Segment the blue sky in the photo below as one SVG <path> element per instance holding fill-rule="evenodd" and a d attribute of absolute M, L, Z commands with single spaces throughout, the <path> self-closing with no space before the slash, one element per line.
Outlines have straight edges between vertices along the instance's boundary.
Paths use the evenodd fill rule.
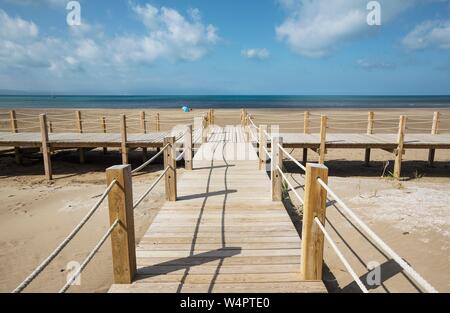
<path fill-rule="evenodd" d="M 66 0 L 0 0 L 0 90 L 25 90 L 74 94 L 279 94 L 314 95 L 355 94 L 368 95 L 450 94 L 450 0 L 379 0 L 381 7 L 381 26 L 369 26 L 366 21 L 368 0 L 172 0 L 165 1 L 111 0 L 81 1 L 81 26 L 69 26 L 66 21 Z"/>

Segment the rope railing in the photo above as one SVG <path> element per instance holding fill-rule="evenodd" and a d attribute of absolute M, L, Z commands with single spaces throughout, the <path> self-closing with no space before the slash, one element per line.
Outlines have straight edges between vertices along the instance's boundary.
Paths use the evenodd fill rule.
<path fill-rule="evenodd" d="M 269 158 L 270 160 L 272 158 L 271 154 L 267 149 L 266 147 L 263 147 L 263 149 L 266 154 Z"/>
<path fill-rule="evenodd" d="M 111 234 L 116 226 L 119 224 L 119 220 L 117 218 L 114 223 L 112 223 L 110 227 L 104 235 L 85 259 L 81 264 L 77 271 L 76 271 L 66 283 L 59 291 L 59 293 L 65 293 L 76 280 L 82 272 L 102 246 L 107 239 Z"/>
<path fill-rule="evenodd" d="M 277 169 L 282 176 L 284 181 L 287 183 L 290 189 L 295 195 L 301 203 L 303 205 L 304 205 L 304 201 L 302 197 L 298 194 L 295 188 L 289 180 L 285 174 L 279 166 L 277 166 Z"/>
<path fill-rule="evenodd" d="M 390 257 L 402 267 L 404 271 L 426 291 L 430 293 L 437 293 L 437 290 L 430 284 L 418 273 L 410 266 L 394 251 L 374 232 L 343 202 L 325 182 L 321 179 L 317 177 L 317 181 L 340 206 L 367 235 Z"/>
<path fill-rule="evenodd" d="M 298 166 L 305 172 L 306 172 L 306 167 L 304 166 L 299 162 L 288 152 L 279 144 L 278 146 L 280 149 L 284 154 L 286 156 Z"/>
<path fill-rule="evenodd" d="M 97 210 L 108 195 L 117 182 L 116 180 L 113 180 L 106 189 L 103 193 L 100 198 L 91 209 L 88 213 L 81 221 L 72 231 L 60 244 L 31 274 L 18 286 L 13 290 L 13 293 L 19 293 L 25 289 L 59 254 L 67 245 L 78 233 L 82 228 L 88 221 Z"/>
<path fill-rule="evenodd" d="M 176 159 L 176 161 L 179 161 L 183 159 L 185 155 L 185 151 L 186 152 L 184 149 Z"/>
<path fill-rule="evenodd" d="M 147 196 L 155 187 L 159 182 L 166 174 L 170 168 L 169 166 L 167 167 L 166 167 L 162 174 L 160 174 L 156 180 L 154 182 L 139 198 L 133 205 L 133 209 L 136 209 L 139 205 Z"/>
<path fill-rule="evenodd" d="M 316 218 L 315 216 L 314 221 L 318 226 L 323 233 L 327 241 L 330 245 L 347 270 L 359 287 L 363 292 L 363 293 L 367 293 L 369 292 L 359 277 L 355 272 L 341 252 L 334 241 L 333 240 L 330 235 L 326 230 L 324 226 L 317 217 Z"/>
<path fill-rule="evenodd" d="M 135 173 L 140 171 L 146 167 L 162 154 L 170 145 L 171 144 L 166 144 L 161 150 L 150 159 L 145 162 L 141 165 L 135 169 L 131 171 L 132 174 L 136 174 Z"/>

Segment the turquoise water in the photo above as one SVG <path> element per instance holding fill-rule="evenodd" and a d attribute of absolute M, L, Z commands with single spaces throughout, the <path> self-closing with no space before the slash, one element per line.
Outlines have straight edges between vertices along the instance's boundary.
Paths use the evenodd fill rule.
<path fill-rule="evenodd" d="M 0 108 L 179 108 L 185 104 L 193 108 L 450 108 L 450 96 L 30 96 L 0 96 Z"/>

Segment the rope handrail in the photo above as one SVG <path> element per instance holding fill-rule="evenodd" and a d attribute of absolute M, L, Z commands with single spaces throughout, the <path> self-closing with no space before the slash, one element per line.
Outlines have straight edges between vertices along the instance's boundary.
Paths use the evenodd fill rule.
<path fill-rule="evenodd" d="M 264 148 L 263 146 L 263 149 L 266 154 L 269 158 L 270 159 L 271 159 L 271 155 L 265 146 Z"/>
<path fill-rule="evenodd" d="M 184 158 L 185 152 L 186 152 L 184 149 L 183 151 L 176 159 L 176 161 L 179 161 Z"/>
<path fill-rule="evenodd" d="M 13 293 L 19 293 L 29 285 L 51 262 L 66 246 L 75 236 L 87 222 L 97 210 L 108 195 L 117 182 L 117 180 L 113 180 L 105 190 L 100 198 L 87 214 L 81 221 L 72 231 L 60 244 L 35 270 L 18 286 L 13 290 Z"/>
<path fill-rule="evenodd" d="M 304 205 L 304 201 L 297 192 L 285 174 L 279 166 L 277 166 L 277 169 L 282 176 L 283 178 L 286 182 L 291 190 L 296 196 L 301 203 L 303 205 Z"/>
<path fill-rule="evenodd" d="M 431 293 L 437 293 L 438 291 L 430 284 L 418 273 L 410 266 L 394 251 L 377 235 L 343 202 L 323 180 L 319 178 L 316 179 L 319 183 L 343 209 L 374 242 L 377 243 L 380 248 L 402 267 L 405 272 L 428 292 Z"/>
<path fill-rule="evenodd" d="M 66 283 L 59 291 L 59 293 L 65 293 L 67 290 L 78 277 L 99 250 L 106 240 L 111 234 L 115 227 L 119 224 L 119 220 L 117 218 L 113 224 L 112 223 L 108 230 L 96 245 L 83 262 L 75 273 Z"/>
<path fill-rule="evenodd" d="M 316 216 L 314 219 L 315 222 L 323 233 L 326 239 L 330 245 L 349 273 L 360 288 L 363 292 L 364 293 L 369 293 L 369 292 L 358 276 L 343 255 L 329 234 L 326 230 L 324 226 Z"/>
<path fill-rule="evenodd" d="M 138 172 L 147 166 L 152 162 L 167 149 L 170 145 L 171 144 L 166 144 L 161 150 L 150 159 L 142 164 L 142 165 L 135 169 L 130 172 L 133 174 L 137 172 Z"/>
<path fill-rule="evenodd" d="M 133 209 L 136 209 L 139 205 L 153 189 L 159 182 L 164 176 L 170 168 L 169 165 L 163 172 L 154 182 L 142 195 L 133 205 Z"/>
<path fill-rule="evenodd" d="M 278 146 L 282 152 L 298 166 L 305 172 L 306 172 L 306 167 L 304 166 L 299 162 L 289 153 L 279 144 L 278 145 Z"/>

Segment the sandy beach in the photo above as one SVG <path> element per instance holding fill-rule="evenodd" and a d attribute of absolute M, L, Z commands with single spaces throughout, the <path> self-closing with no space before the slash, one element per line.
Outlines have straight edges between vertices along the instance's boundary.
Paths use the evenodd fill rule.
<path fill-rule="evenodd" d="M 330 170 L 330 185 L 357 213 L 384 240 L 439 291 L 450 292 L 450 199 L 448 192 L 450 181 L 450 150 L 437 150 L 435 166 L 431 167 L 427 164 L 428 150 L 407 150 L 404 158 L 403 171 L 404 180 L 397 181 L 384 174 L 387 160 L 392 168 L 393 153 L 373 149 L 371 167 L 364 166 L 364 150 L 345 150 L 329 149 L 326 164 Z M 40 154 L 25 155 L 23 166 L 15 164 L 13 153 L 0 154 L 0 251 L 0 292 L 10 292 L 47 256 L 84 216 L 105 188 L 105 168 L 121 163 L 120 152 L 113 150 L 104 155 L 100 148 L 87 153 L 86 164 L 79 164 L 78 153 L 70 150 L 53 153 L 53 162 L 55 181 L 45 182 Z M 333 206 L 327 212 L 327 228 L 359 275 L 365 277 L 367 264 L 374 261 L 382 265 L 383 283 L 375 292 L 416 292 L 416 288 L 401 272 L 394 262 L 390 261 L 372 244 Z M 109 226 L 107 207 L 103 205 L 76 238 L 26 291 L 33 292 L 55 292 L 66 282 L 67 264 L 71 261 L 81 262 Z M 434 109 L 377 109 L 375 115 L 381 122 L 374 127 L 376 132 L 397 133 L 399 115 L 408 115 L 407 133 L 430 133 Z M 82 285 L 71 287 L 70 292 L 106 292 L 112 283 L 111 249 L 108 241 L 82 274 Z M 329 132 L 348 133 L 366 133 L 368 109 L 340 110 L 311 110 L 311 131 L 317 134 L 320 115 L 329 115 Z M 303 109 L 248 109 L 257 124 L 279 124 L 282 132 L 303 132 Z M 30 110 L 19 109 L 19 127 L 27 131 L 37 131 L 35 120 L 38 113 L 47 112 L 54 132 L 76 131 L 73 109 Z M 126 114 L 129 120 L 130 132 L 140 133 L 139 110 L 91 110 L 82 110 L 87 132 L 101 132 L 101 117 L 106 116 L 108 132 L 118 132 L 117 120 L 120 114 Z M 330 247 L 325 248 L 325 261 L 328 272 L 325 277 L 327 287 L 334 292 L 358 292 L 358 288 Z M 135 213 L 137 242 L 141 238 L 164 202 L 164 187 L 161 183 Z M 155 131 L 155 113 L 159 113 L 161 130 L 170 130 L 175 124 L 192 122 L 194 116 L 201 114 L 202 110 L 184 113 L 179 110 L 146 110 L 148 131 Z M 159 159 L 133 181 L 134 194 L 140 194 L 164 168 Z M 217 109 L 215 121 L 219 126 L 239 124 L 239 109 Z M 442 116 L 440 127 L 443 132 L 450 133 L 450 109 L 440 109 Z M 298 169 L 288 162 L 287 171 L 299 184 L 303 181 Z M 141 151 L 132 151 L 129 157 L 134 168 L 142 163 Z M 9 122 L 1 121 L 0 131 L 9 131 Z M 293 154 L 301 161 L 303 151 L 295 150 Z M 289 208 L 292 219 L 298 221 L 294 208 Z M 309 161 L 317 161 L 317 155 L 310 151 Z M 0 113 L 7 117 L 8 110 L 2 109 Z M 183 168 L 178 171 L 183 176 Z"/>

